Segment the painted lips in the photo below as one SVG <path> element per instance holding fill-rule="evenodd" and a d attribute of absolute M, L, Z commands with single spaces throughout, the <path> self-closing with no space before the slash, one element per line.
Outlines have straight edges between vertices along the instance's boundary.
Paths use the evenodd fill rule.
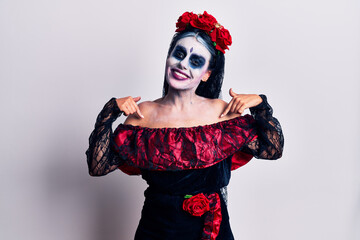
<path fill-rule="evenodd" d="M 172 76 L 176 79 L 179 80 L 186 80 L 190 78 L 187 74 L 184 73 L 179 70 L 175 69 L 171 69 Z"/>

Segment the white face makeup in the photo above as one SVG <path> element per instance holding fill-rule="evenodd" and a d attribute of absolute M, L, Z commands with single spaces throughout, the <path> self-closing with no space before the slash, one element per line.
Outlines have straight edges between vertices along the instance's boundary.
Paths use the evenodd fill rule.
<path fill-rule="evenodd" d="M 211 57 L 210 53 L 204 45 L 197 41 L 195 37 L 191 36 L 180 39 L 176 44 L 173 50 L 169 56 L 166 63 L 166 79 L 168 83 L 172 88 L 180 90 L 192 89 L 197 87 L 205 74 L 208 72 L 208 68 Z"/>

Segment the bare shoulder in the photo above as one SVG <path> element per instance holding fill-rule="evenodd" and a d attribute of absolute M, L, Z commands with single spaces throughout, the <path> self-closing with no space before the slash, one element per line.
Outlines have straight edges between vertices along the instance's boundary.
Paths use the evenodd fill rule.
<path fill-rule="evenodd" d="M 132 126 L 146 125 L 146 122 L 150 115 L 156 108 L 157 103 L 156 103 L 153 101 L 146 101 L 139 103 L 138 106 L 144 118 L 141 118 L 136 115 L 138 114 L 132 114 L 127 117 L 124 123 L 125 124 L 134 125 Z"/>
<path fill-rule="evenodd" d="M 213 107 L 215 107 L 217 109 L 225 109 L 228 103 L 221 99 L 211 99 L 211 101 L 213 105 Z"/>
<path fill-rule="evenodd" d="M 224 111 L 228 105 L 229 104 L 225 101 L 221 99 L 213 99 L 211 100 L 212 102 L 213 108 L 219 116 L 220 115 L 224 112 Z M 242 115 L 238 113 L 228 113 L 228 114 L 224 116 L 219 120 L 222 121 L 232 119 L 238 117 Z"/>

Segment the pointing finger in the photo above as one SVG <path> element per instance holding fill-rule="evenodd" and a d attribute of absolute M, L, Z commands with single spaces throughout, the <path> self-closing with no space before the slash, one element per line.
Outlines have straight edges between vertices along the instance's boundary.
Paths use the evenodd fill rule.
<path fill-rule="evenodd" d="M 144 117 L 141 112 L 140 109 L 137 104 L 135 104 L 136 112 L 139 117 L 144 118 Z"/>
<path fill-rule="evenodd" d="M 242 103 L 238 100 L 240 99 L 236 99 L 236 102 L 235 100 L 232 106 L 230 111 L 234 113 L 240 108 L 241 104 Z"/>
<path fill-rule="evenodd" d="M 233 98 L 229 103 L 224 111 L 220 116 L 220 118 L 226 115 L 230 110 L 233 103 Z"/>

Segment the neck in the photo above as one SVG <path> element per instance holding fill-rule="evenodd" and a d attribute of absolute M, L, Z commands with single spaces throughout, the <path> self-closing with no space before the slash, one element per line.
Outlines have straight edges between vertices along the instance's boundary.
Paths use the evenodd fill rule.
<path fill-rule="evenodd" d="M 176 90 L 169 87 L 167 95 L 163 98 L 163 104 L 167 105 L 173 108 L 174 110 L 181 111 L 191 110 L 195 105 L 201 101 L 201 97 L 195 94 L 195 89 L 180 91 L 182 90 Z"/>

